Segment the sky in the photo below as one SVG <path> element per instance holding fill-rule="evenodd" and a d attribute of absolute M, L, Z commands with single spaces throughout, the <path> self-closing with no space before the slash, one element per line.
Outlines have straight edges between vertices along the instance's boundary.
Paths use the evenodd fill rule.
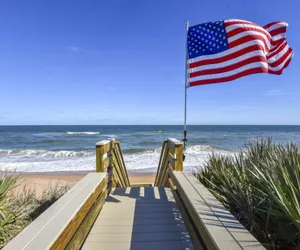
<path fill-rule="evenodd" d="M 188 89 L 187 124 L 236 124 L 300 124 L 300 86 L 299 81 L 300 59 L 300 31 L 299 20 L 300 0 L 232 0 L 228 1 L 218 0 L 207 1 L 195 0 L 111 0 L 107 1 L 75 0 L 0 0 L 0 125 L 36 125 L 87 124 L 95 125 L 120 124 L 183 124 L 184 111 L 185 47 L 185 23 L 187 19 L 193 25 L 210 21 L 234 18 L 248 20 L 263 26 L 270 22 L 280 20 L 288 22 L 287 41 L 296 53 L 289 67 L 280 76 L 264 74 L 251 75 L 231 82 L 193 87 Z"/>

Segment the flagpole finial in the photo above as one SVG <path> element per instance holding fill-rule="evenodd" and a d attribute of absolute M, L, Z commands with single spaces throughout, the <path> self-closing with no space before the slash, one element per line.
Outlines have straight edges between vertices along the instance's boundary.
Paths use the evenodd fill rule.
<path fill-rule="evenodd" d="M 186 20 L 186 31 L 188 31 L 189 27 L 189 22 L 190 21 Z"/>

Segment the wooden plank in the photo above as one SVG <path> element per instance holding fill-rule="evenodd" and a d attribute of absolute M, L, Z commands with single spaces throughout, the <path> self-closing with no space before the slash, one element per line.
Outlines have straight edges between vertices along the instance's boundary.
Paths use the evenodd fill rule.
<path fill-rule="evenodd" d="M 179 211 L 176 211 L 172 213 L 167 212 L 163 213 L 142 213 L 138 214 L 118 213 L 102 213 L 102 210 L 101 212 L 97 218 L 97 220 L 95 223 L 97 223 L 97 221 L 103 219 L 116 220 L 124 219 L 124 218 L 133 220 L 134 219 L 166 219 L 171 218 L 182 219 L 181 214 Z"/>
<path fill-rule="evenodd" d="M 103 155 L 105 153 L 106 153 L 112 149 L 111 145 L 112 141 L 113 140 L 103 140 L 101 141 L 96 143 L 96 147 L 98 148 L 102 148 Z"/>
<path fill-rule="evenodd" d="M 27 227 L 16 237 L 6 245 L 5 250 L 26 249 L 34 250 L 49 249 L 55 244 L 61 246 L 61 244 L 65 244 L 73 235 L 71 236 L 73 228 L 77 229 L 92 204 L 99 195 L 103 189 L 102 183 L 106 180 L 106 174 L 102 173 L 90 173 L 86 176 L 64 195 Z M 64 234 L 66 238 L 59 238 Z"/>
<path fill-rule="evenodd" d="M 202 241 L 201 237 L 198 233 L 197 230 L 195 230 L 192 218 L 190 217 L 186 208 L 182 202 L 182 201 L 177 193 L 176 189 L 174 192 L 173 190 L 173 194 L 181 214 L 183 221 L 184 219 L 185 225 L 186 227 L 195 248 L 195 249 L 200 250 L 206 250 L 205 244 Z"/>
<path fill-rule="evenodd" d="M 183 145 L 182 143 L 180 144 L 176 144 L 175 149 L 176 160 L 174 168 L 175 171 L 183 171 Z"/>
<path fill-rule="evenodd" d="M 149 183 L 148 182 L 144 183 L 132 183 L 131 182 L 130 187 L 152 187 L 153 185 L 153 183 Z"/>
<path fill-rule="evenodd" d="M 125 164 L 122 153 L 120 145 L 120 143 L 118 143 L 114 149 L 115 150 L 113 150 L 121 172 L 124 180 L 124 186 L 130 186 L 130 182 L 128 176 L 127 170 L 126 169 Z"/>
<path fill-rule="evenodd" d="M 191 174 L 184 174 L 187 179 L 196 190 L 210 208 L 212 212 L 229 232 L 243 249 L 265 249 L 255 238 L 226 208 L 214 197 L 206 187 L 202 184 Z"/>
<path fill-rule="evenodd" d="M 86 216 L 74 235 L 70 241 L 65 249 L 68 250 L 75 250 L 80 249 L 80 248 L 85 240 L 92 226 L 101 210 L 103 206 L 108 192 L 105 189 L 98 198 L 95 203 Z"/>
<path fill-rule="evenodd" d="M 145 202 L 154 200 L 162 202 L 163 201 L 175 202 L 173 195 L 170 189 L 169 188 L 157 187 L 150 188 L 144 187 L 140 187 L 132 188 L 129 187 L 125 188 L 119 188 L 112 190 L 111 194 L 110 195 L 107 199 L 108 203 L 110 200 L 116 202 L 126 200 L 130 200 L 145 201 Z"/>
<path fill-rule="evenodd" d="M 119 185 L 122 187 L 126 187 L 126 179 L 125 180 L 124 177 L 126 178 L 122 172 L 121 168 L 120 167 L 116 157 L 115 156 L 113 160 L 114 166 L 114 168 L 116 173 L 118 177 Z"/>
<path fill-rule="evenodd" d="M 168 164 L 168 159 L 169 149 L 167 146 L 166 149 L 163 153 L 162 160 L 162 162 L 159 169 L 159 173 L 157 175 L 157 181 L 155 185 L 158 186 L 164 186 L 163 181 L 164 178 L 167 170 Z"/>
<path fill-rule="evenodd" d="M 171 189 L 174 190 L 176 189 L 176 187 L 171 178 L 168 178 L 168 184 Z"/>
<path fill-rule="evenodd" d="M 180 196 L 184 202 L 184 204 L 195 223 L 200 234 L 208 249 L 244 249 L 240 243 L 236 240 L 228 229 L 220 220 L 218 216 L 215 215 L 211 208 L 199 193 L 195 187 L 191 183 L 182 172 L 177 172 L 175 171 L 171 174 Z M 255 245 L 257 244 L 261 246 L 256 240 L 250 242 Z M 231 222 L 237 222 L 233 218 Z M 213 198 L 211 194 L 211 198 Z"/>
<path fill-rule="evenodd" d="M 93 242 L 114 243 L 125 242 L 145 242 L 146 245 L 148 241 L 152 242 L 161 241 L 189 241 L 190 237 L 188 233 L 186 232 L 167 232 L 163 233 L 159 232 L 155 232 L 153 233 L 149 233 L 127 234 L 97 234 L 91 233 L 86 240 L 86 243 Z"/>
<path fill-rule="evenodd" d="M 172 241 L 170 242 L 146 242 L 148 243 L 142 242 L 132 242 L 110 243 L 105 243 L 87 242 L 82 249 L 85 250 L 93 250 L 97 249 L 106 250 L 140 250 L 138 249 L 147 250 L 159 249 L 172 250 L 183 250 L 183 249 L 187 250 L 194 249 L 191 243 L 184 242 L 180 241 Z"/>
<path fill-rule="evenodd" d="M 185 223 L 180 219 L 172 218 L 149 218 L 151 219 L 138 218 L 132 217 L 134 218 L 127 218 L 127 216 L 117 220 L 112 220 L 108 218 L 103 217 L 95 222 L 95 225 L 104 226 L 112 225 L 128 226 L 133 225 L 137 226 L 144 225 L 174 225 L 181 224 Z"/>
<path fill-rule="evenodd" d="M 102 172 L 110 166 L 112 165 L 113 161 L 113 156 L 112 154 L 108 154 L 106 158 L 104 159 L 102 159 L 103 169 L 103 171 Z M 96 157 L 97 155 L 99 156 L 98 152 L 97 154 L 96 152 Z M 97 163 L 97 160 L 96 161 Z"/>
<path fill-rule="evenodd" d="M 112 201 L 106 202 L 100 214 L 94 224 L 86 240 L 82 249 L 87 249 L 97 247 L 100 249 L 138 249 L 142 246 L 142 249 L 151 249 L 155 246 L 161 250 L 163 246 L 167 249 L 176 249 L 179 245 L 181 249 L 193 249 L 189 234 L 188 234 L 183 220 L 174 200 L 173 194 L 169 188 L 115 188 L 107 199 Z M 147 203 L 144 203 L 143 197 L 140 201 L 141 196 L 146 197 Z M 167 200 L 172 196 L 172 201 Z M 141 242 L 142 245 L 134 245 Z M 160 204 L 159 200 L 163 201 Z"/>
<path fill-rule="evenodd" d="M 184 144 L 180 141 L 174 138 L 168 138 L 168 147 L 173 154 L 175 153 L 175 147 L 181 145 L 182 145 Z"/>
<path fill-rule="evenodd" d="M 147 233 L 162 232 L 160 233 L 167 232 L 186 232 L 186 228 L 184 224 L 179 224 L 175 226 L 173 225 L 154 225 L 150 226 L 146 225 L 141 225 L 135 226 L 129 225 L 125 226 L 115 225 L 108 225 L 104 227 L 102 226 L 94 225 L 90 232 L 91 233 L 101 234 L 104 233 L 110 234 L 117 233 L 115 234 L 122 233 Z"/>
<path fill-rule="evenodd" d="M 162 161 L 164 160 L 164 156 L 166 149 L 166 147 L 168 142 L 167 140 L 163 142 L 161 153 L 159 161 L 158 168 L 156 174 L 156 175 L 154 183 L 155 186 L 158 186 L 158 181 L 160 174 Z"/>
<path fill-rule="evenodd" d="M 79 201 L 75 200 L 71 202 L 69 207 L 63 211 L 60 212 L 60 218 L 53 219 L 53 223 L 48 225 L 50 227 L 45 229 L 45 235 L 49 235 L 46 231 L 56 230 L 58 223 L 56 225 L 55 221 L 60 221 L 65 220 L 68 222 L 67 226 L 62 227 L 62 230 L 58 237 L 53 244 L 50 249 L 54 249 L 53 250 L 66 247 L 91 208 L 97 199 L 106 187 L 107 183 L 107 176 L 104 177 L 100 183 L 96 184 L 93 190 L 86 189 L 85 192 L 81 192 L 81 199 L 79 195 L 76 199 Z M 70 219 L 69 215 L 73 213 L 72 212 L 72 208 L 75 209 L 74 214 Z"/>
<path fill-rule="evenodd" d="M 106 140 L 102 140 L 104 141 L 97 142 L 96 145 L 96 172 L 104 172 L 105 168 L 103 161 L 103 155 L 112 149 L 112 141 Z M 107 164 L 107 160 L 106 163 L 104 164 Z"/>
<path fill-rule="evenodd" d="M 134 213 L 136 214 L 140 213 L 161 212 L 171 212 L 178 211 L 178 210 L 175 205 L 174 207 L 167 206 L 151 207 L 147 206 L 143 207 L 137 206 L 136 207 L 132 206 L 125 207 L 123 206 L 109 206 L 109 207 L 105 205 L 103 208 L 103 212 L 109 211 L 107 212 L 112 213 L 117 213 L 121 210 L 119 209 L 123 209 L 124 212 L 130 211 L 134 209 Z"/>
<path fill-rule="evenodd" d="M 158 185 L 162 187 L 165 187 L 167 183 L 168 175 L 167 170 L 168 172 L 169 162 L 168 156 L 169 150 L 168 148 L 166 154 L 166 156 L 162 166 L 162 172 L 161 172 L 159 177 L 159 181 Z"/>
<path fill-rule="evenodd" d="M 169 152 L 168 156 L 168 160 L 170 164 L 171 164 L 173 168 L 175 168 L 176 160 L 173 155 Z"/>

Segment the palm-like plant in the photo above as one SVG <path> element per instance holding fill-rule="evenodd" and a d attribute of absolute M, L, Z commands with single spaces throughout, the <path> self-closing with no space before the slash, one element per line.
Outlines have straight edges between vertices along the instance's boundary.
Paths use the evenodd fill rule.
<path fill-rule="evenodd" d="M 240 220 L 243 225 L 247 228 L 267 247 L 271 249 L 297 249 L 300 241 L 300 146 L 293 144 L 285 146 L 278 144 L 273 144 L 270 139 L 249 144 L 249 146 L 233 156 L 228 156 L 212 154 L 209 159 L 203 167 L 196 175 L 201 182 Z"/>
<path fill-rule="evenodd" d="M 14 188 L 18 180 L 18 176 L 14 175 L 9 175 L 1 171 L 0 176 L 0 247 L 4 244 L 10 239 L 18 232 L 22 229 L 23 226 L 26 222 L 25 218 L 26 216 L 25 212 L 25 208 L 21 206 L 14 206 L 15 200 L 11 194 L 12 189 Z"/>

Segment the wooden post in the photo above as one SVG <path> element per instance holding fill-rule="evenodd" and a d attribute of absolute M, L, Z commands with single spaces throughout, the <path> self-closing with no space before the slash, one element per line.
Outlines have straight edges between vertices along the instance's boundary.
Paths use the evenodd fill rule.
<path fill-rule="evenodd" d="M 175 150 L 176 158 L 174 170 L 177 171 L 183 171 L 183 145 L 181 144 L 176 144 L 175 146 Z"/>
<path fill-rule="evenodd" d="M 103 161 L 103 157 L 105 153 L 107 153 L 110 147 L 110 141 L 106 140 L 104 140 L 97 143 L 96 144 L 96 172 L 104 172 L 105 168 Z"/>

